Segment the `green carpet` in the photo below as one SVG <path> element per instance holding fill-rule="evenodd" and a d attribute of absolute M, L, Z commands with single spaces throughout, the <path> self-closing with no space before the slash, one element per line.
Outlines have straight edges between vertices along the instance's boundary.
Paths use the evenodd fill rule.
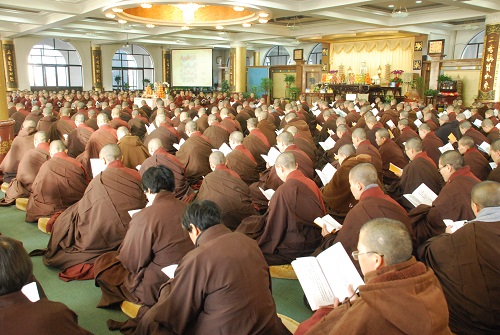
<path fill-rule="evenodd" d="M 119 334 L 119 332 L 111 332 L 107 330 L 106 320 L 111 319 L 123 321 L 128 318 L 120 310 L 100 309 L 95 307 L 100 300 L 101 290 L 95 286 L 93 281 L 81 281 L 63 282 L 58 277 L 58 270 L 45 266 L 42 261 L 42 257 L 33 257 L 34 273 L 44 289 L 47 296 L 50 300 L 62 302 L 78 314 L 80 325 L 95 334 Z M 39 231 L 36 224 L 29 224 L 24 221 L 25 213 L 12 206 L 7 208 L 0 206 L 0 233 L 22 241 L 26 250 L 29 252 L 35 249 L 45 248 L 50 237 Z M 303 302 L 303 292 L 298 280 L 272 279 L 273 294 L 277 307 L 277 312 L 300 322 L 310 317 L 312 313 L 306 308 Z M 0 199 L 4 194 L 0 192 Z"/>

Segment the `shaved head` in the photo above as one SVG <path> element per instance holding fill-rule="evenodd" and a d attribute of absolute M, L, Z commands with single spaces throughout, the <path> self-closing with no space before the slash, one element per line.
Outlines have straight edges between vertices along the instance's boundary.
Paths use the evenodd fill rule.
<path fill-rule="evenodd" d="M 106 144 L 101 150 L 99 154 L 99 158 L 104 159 L 108 163 L 109 163 L 116 160 L 121 160 L 122 156 L 121 150 L 117 144 Z"/>
<path fill-rule="evenodd" d="M 363 186 L 367 186 L 371 184 L 378 184 L 378 177 L 377 172 L 374 166 L 370 163 L 362 163 L 352 168 L 349 174 L 349 180 L 353 182 L 360 182 Z"/>
<path fill-rule="evenodd" d="M 240 144 L 242 143 L 244 138 L 243 134 L 239 131 L 235 131 L 231 133 L 229 139 L 232 140 L 238 144 Z"/>
<path fill-rule="evenodd" d="M 156 138 L 152 138 L 148 143 L 148 149 L 150 153 L 152 153 L 156 151 L 158 149 L 163 147 L 163 145 L 160 139 Z"/>
<path fill-rule="evenodd" d="M 298 132 L 298 131 L 297 127 L 293 126 L 291 126 L 287 128 L 287 132 L 291 133 L 294 137 Z"/>
<path fill-rule="evenodd" d="M 125 136 L 130 135 L 130 132 L 128 128 L 124 126 L 120 126 L 117 130 L 117 134 L 118 140 L 119 140 Z"/>
<path fill-rule="evenodd" d="M 277 142 L 283 143 L 286 147 L 287 146 L 294 144 L 294 139 L 293 135 L 289 132 L 287 131 L 283 131 L 277 138 Z"/>
<path fill-rule="evenodd" d="M 66 147 L 62 141 L 58 140 L 54 141 L 53 140 L 50 144 L 50 151 L 51 155 L 58 152 L 62 152 L 66 150 Z"/>
<path fill-rule="evenodd" d="M 471 200 L 475 203 L 482 209 L 489 207 L 500 207 L 500 183 L 493 181 L 483 181 L 483 182 L 476 184 L 472 190 L 471 195 Z"/>
<path fill-rule="evenodd" d="M 293 154 L 289 152 L 286 152 L 279 155 L 276 161 L 275 166 L 281 166 L 285 168 L 287 170 L 295 170 L 296 168 L 296 163 L 295 158 Z"/>
<path fill-rule="evenodd" d="M 226 163 L 226 159 L 224 155 L 221 151 L 214 151 L 211 155 L 210 153 L 209 160 L 210 164 L 216 166 L 220 164 L 224 164 Z"/>
<path fill-rule="evenodd" d="M 34 136 L 34 141 L 39 143 L 42 142 L 48 142 L 48 138 L 47 134 L 43 131 L 38 131 Z"/>

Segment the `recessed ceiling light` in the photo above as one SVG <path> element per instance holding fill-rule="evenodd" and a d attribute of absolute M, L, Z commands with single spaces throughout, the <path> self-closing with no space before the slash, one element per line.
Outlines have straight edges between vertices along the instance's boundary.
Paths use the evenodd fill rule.
<path fill-rule="evenodd" d="M 217 25 L 215 28 L 219 30 L 223 30 L 224 28 L 225 27 L 221 25 Z"/>
<path fill-rule="evenodd" d="M 392 4 L 387 6 L 390 8 L 394 8 L 394 5 Z"/>
<path fill-rule="evenodd" d="M 416 3 L 417 4 L 419 4 L 423 2 L 421 0 L 417 0 Z"/>
<path fill-rule="evenodd" d="M 233 9 L 235 11 L 240 12 L 244 10 L 245 8 L 241 6 L 234 6 Z"/>
<path fill-rule="evenodd" d="M 140 6 L 145 9 L 149 9 L 152 8 L 152 4 L 148 3 L 141 3 L 141 4 Z"/>
<path fill-rule="evenodd" d="M 269 15 L 269 13 L 263 12 L 261 12 L 257 15 L 262 18 L 270 16 Z"/>
<path fill-rule="evenodd" d="M 258 22 L 261 23 L 267 23 L 268 21 L 268 19 L 264 18 L 259 18 Z"/>
<path fill-rule="evenodd" d="M 146 27 L 150 28 L 154 28 L 156 26 L 153 24 L 146 24 Z"/>
<path fill-rule="evenodd" d="M 112 11 L 116 13 L 120 13 L 123 12 L 123 9 L 116 7 L 111 9 L 113 10 Z"/>
<path fill-rule="evenodd" d="M 187 26 L 182 26 L 181 29 L 184 30 L 188 30 L 191 28 Z"/>
<path fill-rule="evenodd" d="M 118 22 L 118 23 L 122 24 L 126 24 L 128 21 L 123 19 L 119 19 Z"/>
<path fill-rule="evenodd" d="M 110 12 L 108 13 L 107 13 L 104 15 L 108 18 L 112 18 L 111 19 L 115 18 L 116 15 Z"/>
<path fill-rule="evenodd" d="M 249 23 L 243 23 L 242 26 L 246 28 L 250 27 L 253 25 Z"/>

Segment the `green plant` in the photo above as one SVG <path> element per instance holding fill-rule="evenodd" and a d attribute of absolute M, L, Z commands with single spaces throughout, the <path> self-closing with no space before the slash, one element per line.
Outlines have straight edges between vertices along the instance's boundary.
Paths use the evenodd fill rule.
<path fill-rule="evenodd" d="M 250 97 L 250 93 L 248 92 L 243 92 L 245 93 L 242 93 L 244 101 L 245 100 L 246 100 Z"/>
<path fill-rule="evenodd" d="M 273 80 L 269 78 L 262 78 L 261 81 L 261 87 L 265 94 L 269 94 L 273 86 Z"/>
<path fill-rule="evenodd" d="M 451 76 L 446 75 L 442 74 L 443 75 L 439 75 L 438 78 L 438 82 L 451 81 L 452 81 L 452 80 Z"/>
<path fill-rule="evenodd" d="M 146 78 L 143 79 L 143 83 L 146 87 L 150 82 L 150 79 Z"/>
<path fill-rule="evenodd" d="M 290 96 L 290 97 L 292 100 L 296 100 L 297 99 L 300 92 L 299 88 L 295 87 L 291 87 L 293 88 L 289 88 Z"/>
<path fill-rule="evenodd" d="M 432 89 L 428 89 L 424 91 L 424 96 L 429 97 L 434 97 L 440 92 L 437 90 Z"/>
<path fill-rule="evenodd" d="M 129 90 L 129 84 L 128 83 L 124 83 L 123 86 L 123 88 L 125 91 Z"/>
<path fill-rule="evenodd" d="M 257 98 L 258 98 L 258 93 L 259 87 L 256 85 L 251 85 L 249 88 L 249 92 L 254 94 L 254 97 Z"/>
<path fill-rule="evenodd" d="M 121 85 L 120 84 L 122 77 L 120 75 L 116 75 L 114 78 L 114 79 L 117 84 L 117 85 Z"/>
<path fill-rule="evenodd" d="M 225 93 L 229 93 L 230 91 L 230 86 L 228 80 L 223 80 L 222 83 L 221 87 L 221 91 Z"/>
<path fill-rule="evenodd" d="M 420 96 L 422 96 L 424 92 L 425 84 L 424 78 L 421 76 L 417 76 L 419 77 L 414 78 L 412 82 L 412 88 L 415 88 L 419 95 Z"/>
<path fill-rule="evenodd" d="M 295 83 L 295 76 L 293 75 L 285 75 L 285 76 L 284 80 L 287 86 L 287 88 L 290 88 L 293 83 Z"/>

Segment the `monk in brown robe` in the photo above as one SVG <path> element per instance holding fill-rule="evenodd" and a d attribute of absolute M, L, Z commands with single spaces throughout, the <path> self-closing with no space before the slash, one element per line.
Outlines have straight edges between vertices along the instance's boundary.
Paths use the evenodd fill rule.
<path fill-rule="evenodd" d="M 6 236 L 0 236 L 0 257 L 2 265 L 0 273 L 0 323 L 3 334 L 29 335 L 34 334 L 42 335 L 63 334 L 86 335 L 93 334 L 78 326 L 78 318 L 76 314 L 62 303 L 49 301 L 40 286 L 36 285 L 40 297 L 38 301 L 32 302 L 22 291 L 24 286 L 35 282 L 33 274 L 33 264 L 22 243 Z"/>
<path fill-rule="evenodd" d="M 495 141 L 491 144 L 490 151 L 491 158 L 496 165 L 497 163 L 497 167 L 491 171 L 488 177 L 488 180 L 499 182 L 500 182 L 500 167 L 499 169 L 500 163 L 500 139 Z"/>
<path fill-rule="evenodd" d="M 273 123 L 269 121 L 268 116 L 269 115 L 267 111 L 261 111 L 256 115 L 257 117 L 258 122 L 256 126 L 256 127 L 261 130 L 261 131 L 267 139 L 270 145 L 276 145 L 276 127 Z M 248 118 L 247 120 L 247 130 L 248 128 Z M 247 131 L 250 132 L 250 130 Z"/>
<path fill-rule="evenodd" d="M 498 333 L 500 325 L 498 300 L 500 302 L 500 283 L 497 275 L 500 270 L 500 252 L 498 248 L 500 241 L 500 183 L 488 181 L 477 184 L 472 190 L 471 198 L 472 202 L 472 210 L 477 217 L 453 233 L 447 228 L 446 233 L 430 239 L 419 248 L 419 255 L 423 262 L 433 269 L 440 282 L 447 300 L 450 314 L 450 329 L 456 334 L 491 334 Z"/>
<path fill-rule="evenodd" d="M 276 314 L 276 308 L 271 294 L 269 270 L 261 253 L 255 242 L 239 233 L 233 232 L 220 223 L 220 209 L 211 201 L 194 202 L 188 206 L 182 220 L 182 225 L 188 232 L 196 248 L 189 252 L 180 262 L 175 272 L 175 277 L 162 287 L 158 303 L 147 312 L 140 322 L 135 334 L 140 335 L 151 334 L 157 331 L 178 334 L 247 334 L 251 335 L 264 334 L 290 334 L 283 326 Z"/>
<path fill-rule="evenodd" d="M 410 138 L 419 137 L 419 136 L 414 130 L 409 127 L 408 123 L 409 123 L 408 119 L 400 119 L 398 122 L 398 127 L 400 131 L 400 133 L 395 140 L 395 143 L 402 149 L 404 149 L 404 143 L 410 139 Z"/>
<path fill-rule="evenodd" d="M 287 131 L 288 127 L 293 126 L 297 128 L 298 132 L 301 136 L 301 137 L 305 139 L 311 143 L 314 143 L 314 141 L 308 125 L 305 121 L 298 118 L 296 113 L 292 112 L 291 112 L 286 115 L 284 119 L 286 123 L 287 124 L 283 127 L 284 131 Z"/>
<path fill-rule="evenodd" d="M 57 121 L 57 119 L 53 114 L 52 108 L 46 107 L 43 110 L 43 117 L 38 121 L 37 126 L 36 125 L 38 131 L 42 131 L 46 132 L 50 140 L 56 140 L 58 139 L 57 130 L 51 126 Z"/>
<path fill-rule="evenodd" d="M 289 126 L 286 131 L 290 132 L 294 137 L 294 144 L 302 151 L 308 155 L 310 159 L 314 162 L 316 158 L 316 147 L 313 143 L 306 139 L 300 134 L 295 126 Z"/>
<path fill-rule="evenodd" d="M 472 124 L 468 121 L 465 121 L 461 123 L 460 122 L 459 129 L 462 136 L 468 136 L 473 139 L 475 145 L 480 145 L 484 142 L 488 143 L 488 140 L 484 134 L 473 128 Z"/>
<path fill-rule="evenodd" d="M 17 111 L 13 114 L 10 118 L 15 121 L 14 128 L 14 135 L 17 136 L 23 126 L 23 123 L 30 112 L 26 110 L 24 105 L 21 103 L 17 103 L 16 106 Z M 38 122 L 35 122 L 35 128 L 37 123 Z"/>
<path fill-rule="evenodd" d="M 196 184 L 201 181 L 203 176 L 207 175 L 211 171 L 208 159 L 212 151 L 213 146 L 209 139 L 199 132 L 195 122 L 191 121 L 186 124 L 186 133 L 189 137 L 187 141 L 182 145 L 176 155 L 180 162 L 185 166 L 186 172 L 186 176 L 190 185 Z"/>
<path fill-rule="evenodd" d="M 67 209 L 55 219 L 53 226 L 47 225 L 47 231 L 51 232 L 47 250 L 44 256 L 44 262 L 47 266 L 56 267 L 64 271 L 60 275 L 63 280 L 82 279 L 94 279 L 93 264 L 97 257 L 109 251 L 116 250 L 122 242 L 131 219 L 127 211 L 144 208 L 147 201 L 142 189 L 140 175 L 134 170 L 124 167 L 121 161 L 121 153 L 119 147 L 115 144 L 108 144 L 101 150 L 100 157 L 106 165 L 105 170 L 93 179 L 88 186 L 81 200 Z"/>
<path fill-rule="evenodd" d="M 125 127 L 119 127 L 117 130 L 118 143 L 116 144 L 119 146 L 122 153 L 122 162 L 126 167 L 134 169 L 139 166 L 150 156 L 147 148 L 143 144 L 137 136 L 131 135 L 130 131 Z"/>
<path fill-rule="evenodd" d="M 445 297 L 434 272 L 412 257 L 412 238 L 404 224 L 395 220 L 384 218 L 378 218 L 365 223 L 361 229 L 352 255 L 361 268 L 365 284 L 358 287 L 359 297 L 354 294 L 354 289 L 349 285 L 349 290 L 353 295 L 351 299 L 347 298 L 340 306 L 339 299 L 335 299 L 333 306 L 319 308 L 312 317 L 301 324 L 295 333 L 297 335 L 375 334 L 395 334 L 450 335 L 448 311 Z"/>
<path fill-rule="evenodd" d="M 68 149 L 68 156 L 75 158 L 83 152 L 84 152 L 86 145 L 89 141 L 90 137 L 95 130 L 85 124 L 84 115 L 82 114 L 76 114 L 74 122 L 75 122 L 76 128 L 71 131 L 68 136 L 66 141 L 66 145 Z"/>
<path fill-rule="evenodd" d="M 65 142 L 70 133 L 76 128 L 76 123 L 71 119 L 70 114 L 70 109 L 66 108 L 61 108 L 59 116 L 59 120 L 53 123 L 51 127 L 52 127 L 51 131 L 57 133 L 57 139 L 61 140 L 61 141 Z"/>
<path fill-rule="evenodd" d="M 167 122 L 167 118 L 165 114 L 158 114 L 155 119 L 155 123 L 156 129 L 154 130 L 144 138 L 144 145 L 147 147 L 149 143 L 152 139 L 156 138 L 160 139 L 165 150 L 174 155 L 176 151 L 177 151 L 173 145 L 179 143 L 181 137 L 178 131 L 172 126 Z"/>
<path fill-rule="evenodd" d="M 16 177 L 18 166 L 22 158 L 29 150 L 34 148 L 34 136 L 37 131 L 34 121 L 29 120 L 24 122 L 23 123 L 23 128 L 19 132 L 18 136 L 15 137 L 10 148 L 2 162 L 0 164 L 0 170 L 3 174 L 3 179 L 4 183 L 10 183 L 10 181 Z"/>
<path fill-rule="evenodd" d="M 130 129 L 131 134 L 135 136 L 138 136 L 141 141 L 142 141 L 147 133 L 146 125 L 150 125 L 148 119 L 144 117 L 139 114 L 139 110 L 135 109 L 132 113 L 132 117 L 128 122 Z"/>
<path fill-rule="evenodd" d="M 212 144 L 214 148 L 218 148 L 224 143 L 228 143 L 230 132 L 230 130 L 221 124 L 217 121 L 217 117 L 213 114 L 208 116 L 208 122 L 209 126 L 203 133 L 204 136 L 209 139 Z"/>
<path fill-rule="evenodd" d="M 38 125 L 39 120 L 44 117 L 42 111 L 39 106 L 35 105 L 36 106 L 33 106 L 31 110 L 24 120 L 32 120 L 36 122 Z"/>
<path fill-rule="evenodd" d="M 38 173 L 43 163 L 50 159 L 48 138 L 45 132 L 36 132 L 34 138 L 34 144 L 35 148 L 28 150 L 19 163 L 18 170 L 16 178 L 12 179 L 5 194 L 5 198 L 0 200 L 0 206 L 9 206 L 14 204 L 17 198 L 29 198 L 32 191 L 32 186 L 36 176 Z"/>
<path fill-rule="evenodd" d="M 117 129 L 122 126 L 126 127 L 126 128 L 130 129 L 130 128 L 129 124 L 120 117 L 120 109 L 115 107 L 114 109 L 113 107 L 111 114 L 112 118 L 108 124 L 108 126 L 116 130 Z"/>
<path fill-rule="evenodd" d="M 405 208 L 408 210 L 412 209 L 413 207 L 403 195 L 406 194 L 410 194 L 423 183 L 432 190 L 435 194 L 439 194 L 442 188 L 444 181 L 437 168 L 437 166 L 434 162 L 423 150 L 422 140 L 419 138 L 410 138 L 405 144 L 405 151 L 410 160 L 409 164 L 403 168 L 403 171 L 399 175 L 400 179 L 388 187 L 388 194 Z"/>
<path fill-rule="evenodd" d="M 356 149 L 356 155 L 362 154 L 366 154 L 371 156 L 371 164 L 376 168 L 380 181 L 384 180 L 383 179 L 382 160 L 380 153 L 373 145 L 371 145 L 370 141 L 366 139 L 366 133 L 364 129 L 355 129 L 352 134 L 352 142 Z"/>
<path fill-rule="evenodd" d="M 84 168 L 76 159 L 69 157 L 65 151 L 67 149 L 61 141 L 57 140 L 50 143 L 50 153 L 51 159 L 43 164 L 33 183 L 32 192 L 29 198 L 26 209 L 26 222 L 36 222 L 39 218 L 46 217 L 50 217 L 57 212 L 63 211 L 81 199 L 88 184 L 87 174 Z"/>
<path fill-rule="evenodd" d="M 428 125 L 422 124 L 419 128 L 419 135 L 422 140 L 423 147 L 423 151 L 426 152 L 429 157 L 434 161 L 436 165 L 438 165 L 441 152 L 439 148 L 445 145 L 441 140 L 441 139 L 436 136 L 434 132 L 431 131 Z"/>
<path fill-rule="evenodd" d="M 464 165 L 463 158 L 461 154 L 455 151 L 447 151 L 441 155 L 438 168 L 446 183 L 437 197 L 434 201 L 431 206 L 423 204 L 416 207 L 409 212 L 418 245 L 421 244 L 431 237 L 444 233 L 446 227 L 442 219 L 449 219 L 454 221 L 463 220 L 470 220 L 475 217 L 470 205 L 470 192 L 475 185 L 480 182 L 471 172 L 469 167 Z"/>
<path fill-rule="evenodd" d="M 229 112 L 227 108 L 223 108 L 220 112 L 220 115 L 222 120 L 219 124 L 224 127 L 231 133 L 235 131 L 242 131 L 241 125 L 239 123 L 236 119 L 232 118 L 229 116 Z"/>
<path fill-rule="evenodd" d="M 480 180 L 486 180 L 488 176 L 492 169 L 488 161 L 484 156 L 477 148 L 473 138 L 468 136 L 463 136 L 458 142 L 458 150 L 463 156 L 464 164 L 469 166 L 472 173 Z"/>
<path fill-rule="evenodd" d="M 484 133 L 485 133 L 487 137 L 488 143 L 492 143 L 498 139 L 500 139 L 500 129 L 494 126 L 493 122 L 489 119 L 487 119 L 482 122 L 482 129 Z"/>
<path fill-rule="evenodd" d="M 257 169 L 260 173 L 266 169 L 266 164 L 265 160 L 261 157 L 262 154 L 266 155 L 269 151 L 271 145 L 267 135 L 259 128 L 257 126 L 257 118 L 251 118 L 247 120 L 247 128 L 250 134 L 244 138 L 243 144 L 252 154 L 257 162 Z M 276 145 L 276 137 L 274 137 L 274 142 Z"/>
<path fill-rule="evenodd" d="M 186 203 L 176 199 L 173 193 L 175 185 L 173 173 L 167 167 L 161 165 L 148 168 L 142 177 L 143 187 L 146 191 L 146 196 L 151 205 L 134 214 L 124 239 L 118 251 L 112 251 L 98 257 L 94 264 L 96 283 L 101 289 L 102 297 L 97 307 L 106 307 L 126 300 L 141 305 L 152 306 L 157 302 L 160 286 L 169 279 L 161 270 L 165 267 L 179 262 L 186 253 L 193 249 L 193 244 L 188 234 L 181 226 L 181 218 L 186 207 Z"/>
<path fill-rule="evenodd" d="M 401 222 L 407 227 L 408 231 L 412 232 L 410 222 L 406 211 L 395 200 L 384 194 L 378 183 L 378 175 L 374 166 L 370 163 L 362 163 L 353 167 L 349 173 L 349 182 L 351 191 L 355 199 L 359 201 L 348 213 L 344 221 L 341 229 L 337 232 L 327 233 L 325 229 L 323 231 L 324 237 L 321 245 L 314 253 L 318 254 L 335 243 L 341 242 L 347 253 L 351 256 L 352 251 L 356 250 L 357 237 L 363 224 L 372 219 L 381 218 L 388 218 L 397 220 Z M 355 264 L 357 270 L 360 271 L 359 264 Z"/>
<path fill-rule="evenodd" d="M 244 220 L 237 230 L 257 240 L 267 262 L 271 265 L 289 264 L 294 258 L 310 255 L 321 241 L 321 229 L 313 221 L 318 217 L 323 217 L 326 213 L 321 194 L 315 183 L 304 175 L 298 168 L 294 155 L 290 152 L 284 152 L 278 158 L 274 167 L 278 176 L 285 183 L 276 190 L 269 203 L 269 207 L 263 216 L 253 216 Z M 299 205 L 301 210 L 297 211 Z"/>
<path fill-rule="evenodd" d="M 379 148 L 379 152 L 382 159 L 383 181 L 383 185 L 390 185 L 398 181 L 399 177 L 394 172 L 390 171 L 390 163 L 402 169 L 408 164 L 408 160 L 400 148 L 390 137 L 388 130 L 384 128 L 382 128 L 376 131 L 376 142 Z"/>
<path fill-rule="evenodd" d="M 177 157 L 167 152 L 159 139 L 152 139 L 148 145 L 148 150 L 151 156 L 142 163 L 139 173 L 142 176 L 149 167 L 157 166 L 161 165 L 165 166 L 171 170 L 174 176 L 175 188 L 173 192 L 175 197 L 180 200 L 187 201 L 194 195 L 194 191 L 188 184 L 185 174 L 185 169 L 184 167 Z"/>
<path fill-rule="evenodd" d="M 249 185 L 259 180 L 259 174 L 257 170 L 257 162 L 250 151 L 246 149 L 243 143 L 244 138 L 241 132 L 236 131 L 231 134 L 229 138 L 229 145 L 232 150 L 227 156 L 227 167 L 238 174 L 243 181 Z"/>
<path fill-rule="evenodd" d="M 196 198 L 197 201 L 202 200 L 210 200 L 216 203 L 221 208 L 222 223 L 227 227 L 233 231 L 239 226 L 242 220 L 257 213 L 250 197 L 250 191 L 248 185 L 244 183 L 236 172 L 229 169 L 226 165 L 226 159 L 221 151 L 214 151 L 209 158 L 210 166 L 213 172 L 209 173 L 204 179 Z"/>

